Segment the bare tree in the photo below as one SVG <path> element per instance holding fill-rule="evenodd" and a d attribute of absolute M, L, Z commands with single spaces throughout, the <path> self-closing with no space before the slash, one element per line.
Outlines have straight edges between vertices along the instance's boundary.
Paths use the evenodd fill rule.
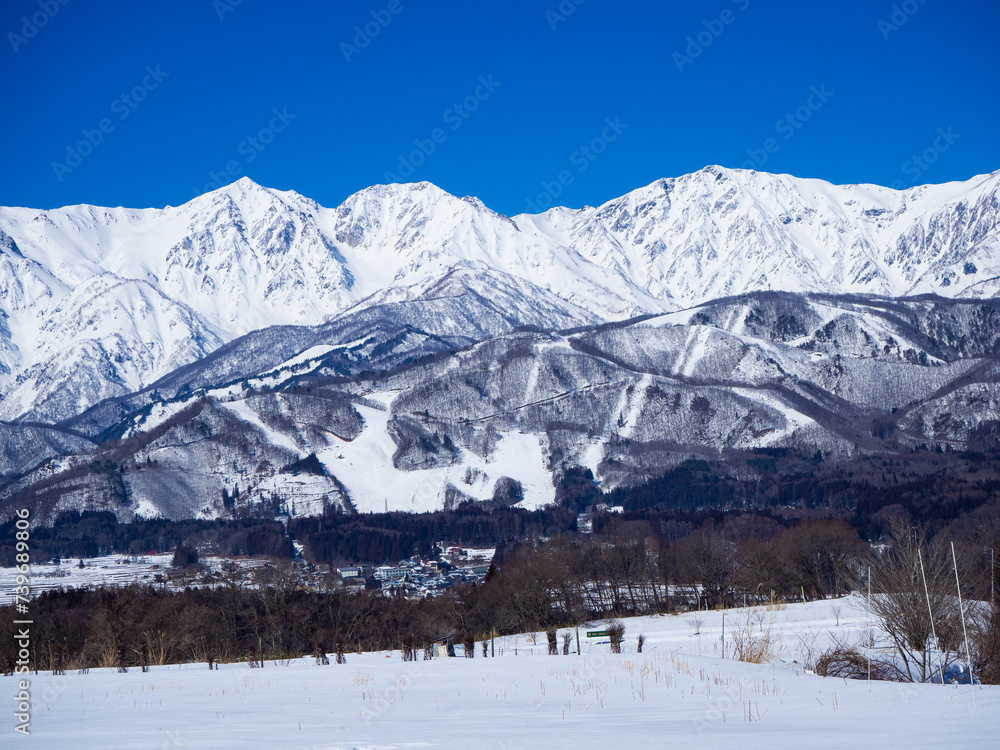
<path fill-rule="evenodd" d="M 344 637 L 339 634 L 335 636 L 334 646 L 335 644 L 336 664 L 346 664 L 346 658 L 344 652 Z"/>
<path fill-rule="evenodd" d="M 658 598 L 655 585 L 651 585 L 658 576 L 656 568 L 657 545 L 650 533 L 648 525 L 644 522 L 622 522 L 613 524 L 610 535 L 611 544 L 603 546 L 606 571 L 613 585 L 617 610 L 626 609 L 633 612 L 639 611 L 641 606 L 652 607 L 657 604 Z"/>
<path fill-rule="evenodd" d="M 270 637 L 270 653 L 285 656 L 287 649 L 288 638 L 287 633 L 289 625 L 288 609 L 290 600 L 297 588 L 296 574 L 288 563 L 283 563 L 272 567 L 257 568 L 253 571 L 252 578 L 264 610 L 264 617 L 266 625 L 265 631 Z M 265 650 L 261 644 L 261 651 Z"/>
<path fill-rule="evenodd" d="M 934 668 L 932 651 L 936 646 L 941 654 L 939 668 L 945 668 L 952 657 L 957 656 L 961 640 L 960 615 L 955 590 L 955 579 L 950 557 L 940 544 L 929 544 L 926 529 L 912 526 L 907 522 L 897 519 L 891 523 L 889 540 L 873 561 L 871 610 L 880 628 L 889 638 L 900 660 L 900 676 L 906 680 L 924 682 L 931 678 Z M 932 643 L 932 634 L 937 636 L 937 644 Z"/>
<path fill-rule="evenodd" d="M 769 600 L 774 593 L 782 591 L 789 576 L 783 557 L 778 554 L 774 544 L 753 538 L 749 538 L 741 541 L 737 549 L 734 565 L 735 569 L 733 579 L 734 588 L 740 591 L 744 598 L 756 603 Z"/>
<path fill-rule="evenodd" d="M 620 621 L 617 620 L 609 622 L 606 628 L 610 642 L 612 653 L 620 654 L 622 644 L 624 640 L 625 632 L 625 625 Z"/>
<path fill-rule="evenodd" d="M 562 635 L 563 643 L 563 655 L 568 655 L 572 646 L 574 638 L 572 632 L 567 632 Z"/>
<path fill-rule="evenodd" d="M 263 666 L 263 657 L 259 652 L 257 645 L 251 642 L 247 647 L 247 663 L 250 668 L 258 668 Z"/>
<path fill-rule="evenodd" d="M 864 552 L 864 544 L 855 530 L 845 522 L 838 520 L 813 519 L 803 521 L 796 526 L 782 532 L 775 537 L 773 546 L 783 558 L 797 590 L 801 589 L 812 593 L 819 598 L 846 593 L 854 579 L 854 573 Z"/>
<path fill-rule="evenodd" d="M 329 665 L 329 659 L 326 654 L 326 650 L 325 645 L 322 640 L 318 640 L 316 644 L 314 655 L 315 655 L 316 665 Z"/>
<path fill-rule="evenodd" d="M 642 653 L 643 646 L 645 642 L 645 636 L 641 633 L 637 638 L 637 653 Z"/>
<path fill-rule="evenodd" d="M 53 676 L 65 675 L 65 669 L 64 665 L 65 651 L 63 644 L 57 642 L 50 644 L 49 648 L 50 654 L 50 664 Z"/>
<path fill-rule="evenodd" d="M 994 602 L 990 607 L 982 609 L 973 620 L 974 660 L 975 670 L 982 684 L 1000 684 L 1000 603 Z"/>
<path fill-rule="evenodd" d="M 712 529 L 701 529 L 682 542 L 682 553 L 689 579 L 700 584 L 706 607 L 715 607 L 724 603 L 729 593 L 730 577 L 733 569 L 734 545 Z"/>
<path fill-rule="evenodd" d="M 548 655 L 558 655 L 557 634 L 556 630 L 551 629 L 546 631 L 546 635 L 548 647 Z"/>

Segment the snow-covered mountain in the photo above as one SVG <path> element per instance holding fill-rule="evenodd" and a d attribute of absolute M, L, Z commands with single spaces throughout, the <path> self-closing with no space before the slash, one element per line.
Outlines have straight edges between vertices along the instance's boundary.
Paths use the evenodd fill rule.
<path fill-rule="evenodd" d="M 558 229 L 553 234 L 589 260 L 622 270 L 648 294 L 685 307 L 726 296 L 757 290 L 875 294 L 896 297 L 930 292 L 946 296 L 991 297 L 1000 289 L 999 172 L 960 183 L 922 186 L 901 192 L 872 185 L 835 186 L 819 180 L 710 167 L 674 180 L 663 180 L 570 218 L 562 210 L 551 211 L 539 218 Z"/>
<path fill-rule="evenodd" d="M 82 205 L 51 210 L 0 207 L 0 418 L 54 421 L 67 418 L 106 398 L 125 395 L 249 332 L 274 325 L 316 325 L 358 306 L 421 299 L 459 272 L 469 291 L 489 298 L 500 283 L 512 323 L 554 328 L 679 309 L 729 295 L 766 289 L 899 296 L 930 292 L 947 296 L 992 297 L 1000 290 L 999 172 L 962 182 L 897 191 L 872 185 L 836 186 L 817 180 L 708 166 L 696 173 L 654 183 L 597 208 L 556 208 L 539 215 L 502 216 L 473 198 L 457 198 L 427 183 L 370 187 L 330 210 L 296 193 L 266 189 L 245 178 L 179 207 L 140 210 Z"/>
<path fill-rule="evenodd" d="M 491 318 L 487 299 L 466 299 L 473 337 L 424 330 L 421 321 L 452 328 L 455 303 L 450 293 L 415 302 L 374 304 L 317 327 L 272 327 L 246 336 L 128 396 L 110 399 L 55 427 L 0 423 L 8 447 L 0 458 L 0 521 L 14 507 L 31 507 L 34 517 L 48 521 L 67 510 L 106 509 L 127 520 L 135 515 L 175 517 L 257 514 L 434 510 L 467 501 L 519 502 L 529 508 L 555 501 L 559 480 L 576 467 L 588 468 L 605 489 L 634 485 L 698 459 L 731 466 L 741 484 L 773 483 L 775 470 L 757 456 L 781 456 L 797 477 L 812 476 L 821 461 L 838 477 L 838 466 L 896 466 L 902 472 L 966 471 L 950 451 L 981 462 L 1000 431 L 1000 301 L 923 297 L 900 300 L 759 291 L 676 312 L 566 330 L 505 330 L 502 317 Z"/>

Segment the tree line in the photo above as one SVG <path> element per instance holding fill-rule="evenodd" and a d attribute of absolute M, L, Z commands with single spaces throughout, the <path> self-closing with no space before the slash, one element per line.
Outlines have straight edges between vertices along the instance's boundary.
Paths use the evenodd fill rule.
<path fill-rule="evenodd" d="M 32 528 L 31 562 L 40 563 L 54 559 L 87 558 L 110 554 L 143 555 L 149 552 L 169 552 L 183 545 L 226 556 L 258 555 L 278 559 L 292 559 L 295 549 L 282 523 L 271 519 L 230 519 L 196 520 L 137 519 L 129 523 L 120 523 L 113 512 L 101 511 L 70 511 L 60 515 L 51 526 L 36 526 Z M 10 567 L 14 564 L 13 521 L 0 526 L 0 567 Z"/>
<path fill-rule="evenodd" d="M 413 600 L 369 590 L 348 592 L 332 577 L 315 589 L 304 588 L 293 564 L 255 570 L 250 581 L 235 573 L 224 574 L 215 586 L 178 591 L 144 586 L 44 593 L 32 602 L 34 644 L 33 663 L 38 669 L 113 666 L 147 660 L 156 663 L 279 659 L 317 652 L 398 649 L 405 642 L 423 644 L 438 640 L 479 640 L 491 635 L 546 630 L 621 616 L 760 604 L 835 596 L 873 585 L 876 616 L 897 649 L 896 678 L 924 679 L 933 674 L 928 643 L 931 621 L 924 596 L 931 596 L 938 639 L 954 663 L 961 651 L 953 572 L 949 567 L 943 538 L 932 539 L 925 530 L 897 517 L 885 544 L 873 551 L 849 524 L 839 520 L 811 519 L 789 526 L 750 515 L 732 515 L 720 524 L 709 521 L 681 539 L 663 538 L 646 522 L 614 519 L 593 535 L 565 534 L 527 540 L 504 549 L 481 586 L 456 586 L 440 597 Z M 976 645 L 972 656 L 982 676 L 997 675 L 1000 617 L 993 608 L 967 611 Z M 982 553 L 958 544 L 955 555 L 967 600 L 989 596 L 989 569 L 984 570 Z M 12 667 L 14 658 L 12 633 L 0 633 L 0 666 Z M 14 621 L 12 606 L 0 610 L 0 629 Z M 918 583 L 913 562 L 917 549 L 926 568 Z M 918 588 L 925 576 L 929 589 Z"/>

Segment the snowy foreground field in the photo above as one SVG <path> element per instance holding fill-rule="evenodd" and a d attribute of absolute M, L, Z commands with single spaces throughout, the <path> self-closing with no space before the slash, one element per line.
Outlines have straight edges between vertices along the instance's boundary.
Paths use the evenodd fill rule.
<path fill-rule="evenodd" d="M 754 611 L 752 622 L 771 620 L 780 653 L 774 663 L 753 665 L 722 658 L 722 612 L 626 619 L 625 653 L 611 656 L 605 639 L 583 639 L 583 655 L 547 656 L 542 633 L 534 646 L 527 635 L 496 640 L 497 658 L 447 658 L 403 664 L 399 653 L 348 654 L 346 665 L 318 666 L 313 658 L 266 664 L 261 670 L 234 664 L 210 672 L 204 663 L 152 668 L 149 673 L 91 669 L 90 674 L 31 675 L 32 716 L 30 737 L 14 733 L 9 702 L 1 747 L 105 749 L 118 748 L 557 748 L 821 748 L 995 748 L 1000 746 L 1000 686 L 909 685 L 821 678 L 801 668 L 810 650 L 815 657 L 835 636 L 854 640 L 866 624 L 860 600 L 846 599 Z M 0 677 L 8 701 L 16 691 L 15 678 Z M 747 610 L 725 612 L 728 642 L 730 628 Z M 635 654 L 637 634 L 647 636 L 643 653 Z M 694 618 L 701 618 L 700 635 L 695 634 Z"/>

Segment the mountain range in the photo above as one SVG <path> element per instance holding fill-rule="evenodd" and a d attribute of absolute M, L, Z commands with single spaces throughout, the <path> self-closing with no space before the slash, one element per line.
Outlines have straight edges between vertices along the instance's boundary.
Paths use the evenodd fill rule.
<path fill-rule="evenodd" d="M 0 207 L 0 500 L 3 518 L 15 502 L 34 504 L 47 519 L 66 509 L 108 508 L 122 516 L 213 517 L 246 507 L 300 514 L 336 507 L 350 511 L 434 509 L 466 500 L 510 500 L 530 507 L 553 501 L 559 476 L 571 466 L 587 467 L 605 488 L 630 485 L 696 457 L 783 447 L 842 459 L 933 444 L 958 445 L 997 419 L 996 356 L 1000 351 L 1000 171 L 961 182 L 898 191 L 871 185 L 848 185 L 712 166 L 682 177 L 658 181 L 600 206 L 504 217 L 473 197 L 457 198 L 428 183 L 371 186 L 331 210 L 295 193 L 268 189 L 244 179 L 178 207 L 135 209 L 74 206 L 52 210 Z"/>

